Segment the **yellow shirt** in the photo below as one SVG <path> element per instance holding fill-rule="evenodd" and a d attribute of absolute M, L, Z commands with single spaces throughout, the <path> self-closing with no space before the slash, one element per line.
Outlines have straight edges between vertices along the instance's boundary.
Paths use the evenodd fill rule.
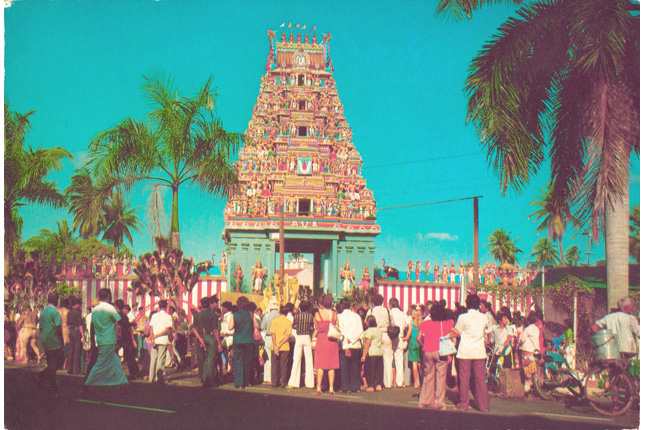
<path fill-rule="evenodd" d="M 281 342 L 285 339 L 287 340 L 280 346 L 279 351 L 290 351 L 290 346 L 288 340 L 291 334 L 292 327 L 292 323 L 285 315 L 281 315 L 271 320 L 270 331 L 275 337 L 275 342 L 279 344 Z"/>

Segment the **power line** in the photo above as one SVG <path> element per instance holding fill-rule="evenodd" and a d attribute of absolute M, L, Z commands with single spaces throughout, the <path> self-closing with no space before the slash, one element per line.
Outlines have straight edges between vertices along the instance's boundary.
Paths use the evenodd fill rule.
<path fill-rule="evenodd" d="M 459 158 L 468 156 L 477 155 L 481 154 L 481 152 L 474 152 L 472 153 L 460 154 L 434 158 L 419 160 L 408 161 L 396 163 L 379 165 L 375 166 L 363 166 L 362 170 L 377 168 L 397 166 L 404 165 L 412 164 L 423 163 L 431 161 L 435 161 L 448 159 Z"/>
<path fill-rule="evenodd" d="M 428 202 L 415 204 L 395 206 L 380 208 L 375 209 L 378 211 L 404 208 L 420 206 L 429 205 L 452 202 L 458 201 L 467 200 L 478 198 L 483 198 L 483 195 L 473 196 L 461 198 L 445 200 L 432 202 Z"/>

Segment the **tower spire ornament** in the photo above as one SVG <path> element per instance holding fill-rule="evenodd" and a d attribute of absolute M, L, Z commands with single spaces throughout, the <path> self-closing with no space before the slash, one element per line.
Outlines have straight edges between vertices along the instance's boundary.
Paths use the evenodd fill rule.
<path fill-rule="evenodd" d="M 362 159 L 354 144 L 352 131 L 346 119 L 332 71 L 328 66 L 329 34 L 324 35 L 322 43 L 317 43 L 315 32 L 311 43 L 303 43 L 299 32 L 295 43 L 291 32 L 287 43 L 285 30 L 277 37 L 273 31 L 269 31 L 270 49 L 260 89 L 246 133 L 246 144 L 240 150 L 236 170 L 239 182 L 230 192 L 225 211 L 226 226 L 223 234 L 231 267 L 237 266 L 262 268 L 266 273 L 261 277 L 252 275 L 250 284 L 244 285 L 242 280 L 236 279 L 242 291 L 258 290 L 265 275 L 270 279 L 279 268 L 275 260 L 279 215 L 284 212 L 285 251 L 314 254 L 314 280 L 333 292 L 342 293 L 341 279 L 336 275 L 347 260 L 352 268 L 373 267 L 374 237 L 381 232 L 375 218 L 376 202 L 362 175 Z M 342 279 L 353 280 L 349 273 Z"/>

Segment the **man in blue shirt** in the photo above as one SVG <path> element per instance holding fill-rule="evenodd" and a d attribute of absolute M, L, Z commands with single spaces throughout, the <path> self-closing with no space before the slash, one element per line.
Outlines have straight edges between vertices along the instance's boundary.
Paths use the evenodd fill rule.
<path fill-rule="evenodd" d="M 63 349 L 62 320 L 57 308 L 59 297 L 58 293 L 54 290 L 48 294 L 48 305 L 41 311 L 40 318 L 40 327 L 42 335 L 42 344 L 45 351 L 47 362 L 46 368 L 41 372 L 35 375 L 36 382 L 41 386 L 48 389 L 58 390 L 59 385 L 56 373 L 62 366 L 64 359 Z"/>

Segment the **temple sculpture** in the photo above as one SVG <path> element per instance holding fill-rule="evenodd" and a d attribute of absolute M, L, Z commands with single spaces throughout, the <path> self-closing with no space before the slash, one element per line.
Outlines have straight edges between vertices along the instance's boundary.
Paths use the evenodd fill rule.
<path fill-rule="evenodd" d="M 233 268 L 238 264 L 245 268 L 254 266 L 258 258 L 271 279 L 279 268 L 276 255 L 279 251 L 278 237 L 280 213 L 284 212 L 285 251 L 314 254 L 314 284 L 333 294 L 340 295 L 344 290 L 338 275 L 346 260 L 353 271 L 373 266 L 374 239 L 380 232 L 375 215 L 376 203 L 362 175 L 362 159 L 354 144 L 351 128 L 346 120 L 333 73 L 329 51 L 330 34 L 323 35 L 319 41 L 317 34 L 296 30 L 296 38 L 289 28 L 279 36 L 272 30 L 268 31 L 269 49 L 257 99 L 246 132 L 246 142 L 239 152 L 236 167 L 239 184 L 230 190 L 224 216 L 226 224 L 223 234 L 228 262 Z M 251 284 L 242 286 L 242 291 L 251 291 Z"/>

